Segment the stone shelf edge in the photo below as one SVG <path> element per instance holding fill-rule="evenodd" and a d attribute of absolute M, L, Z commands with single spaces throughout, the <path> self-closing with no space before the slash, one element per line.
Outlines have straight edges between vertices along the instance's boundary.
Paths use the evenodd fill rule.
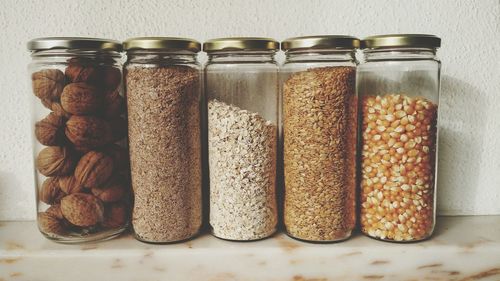
<path fill-rule="evenodd" d="M 0 222 L 0 281 L 9 280 L 49 281 L 70 280 L 121 280 L 206 280 L 213 281 L 290 280 L 294 281 L 359 280 L 395 280 L 399 281 L 422 280 L 467 280 L 500 281 L 500 216 L 470 216 L 466 217 L 439 217 L 435 234 L 430 240 L 418 243 L 402 244 L 382 242 L 357 234 L 348 241 L 332 244 L 313 244 L 296 241 L 280 233 L 269 239 L 255 242 L 233 242 L 223 241 L 206 234 L 185 243 L 166 245 L 152 245 L 139 242 L 127 234 L 113 240 L 90 244 L 70 245 L 61 245 L 45 239 L 37 230 L 35 222 Z"/>

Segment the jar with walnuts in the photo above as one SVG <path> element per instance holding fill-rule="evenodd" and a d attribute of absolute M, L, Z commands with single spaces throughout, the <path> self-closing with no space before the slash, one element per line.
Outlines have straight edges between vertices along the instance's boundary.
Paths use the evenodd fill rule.
<path fill-rule="evenodd" d="M 130 204 L 130 171 L 128 158 L 126 108 L 121 89 L 122 71 L 120 60 L 122 47 L 120 43 L 112 40 L 92 38 L 51 37 L 35 39 L 28 42 L 28 48 L 31 52 L 32 62 L 29 67 L 32 90 L 33 147 L 35 167 L 35 184 L 37 195 L 37 218 L 39 230 L 48 238 L 63 243 L 76 243 L 107 239 L 119 235 L 128 227 Z"/>
<path fill-rule="evenodd" d="M 358 68 L 357 88 L 360 101 L 360 140 L 359 144 L 360 158 L 360 223 L 362 232 L 371 237 L 385 241 L 410 242 L 425 240 L 432 235 L 436 217 L 437 135 L 439 87 L 440 83 L 440 62 L 436 57 L 436 51 L 442 41 L 437 36 L 420 34 L 397 34 L 393 35 L 372 36 L 361 41 L 366 62 Z"/>
<path fill-rule="evenodd" d="M 357 99 L 355 89 L 356 67 L 355 51 L 359 46 L 359 39 L 349 36 L 330 35 L 298 37 L 286 39 L 281 45 L 286 55 L 286 60 L 280 71 L 281 75 L 283 107 L 284 211 L 284 223 L 288 235 L 297 239 L 314 242 L 330 242 L 344 240 L 350 237 L 355 226 L 356 218 L 355 202 L 356 176 Z"/>

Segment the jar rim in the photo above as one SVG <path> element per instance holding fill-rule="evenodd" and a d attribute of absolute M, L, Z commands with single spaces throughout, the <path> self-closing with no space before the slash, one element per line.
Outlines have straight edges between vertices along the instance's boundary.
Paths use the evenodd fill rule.
<path fill-rule="evenodd" d="M 42 38 L 38 38 L 28 41 L 27 46 L 28 50 L 33 51 L 39 51 L 55 49 L 81 49 L 100 50 L 122 52 L 122 45 L 119 41 L 108 39 L 101 38 L 79 37 L 44 37 Z"/>
<path fill-rule="evenodd" d="M 273 38 L 259 37 L 227 37 L 223 38 L 219 38 L 211 39 L 207 41 L 203 44 L 203 50 L 208 53 L 214 52 L 227 51 L 272 51 L 279 50 L 279 42 Z"/>
<path fill-rule="evenodd" d="M 129 38 L 123 42 L 123 47 L 125 51 L 138 50 L 155 50 L 162 51 L 166 50 L 175 51 L 188 51 L 196 53 L 201 50 L 201 43 L 193 39 L 188 38 L 174 37 L 136 37 L 134 38 Z"/>
<path fill-rule="evenodd" d="M 431 48 L 433 49 L 441 47 L 441 38 L 437 36 L 429 34 L 387 34 L 383 35 L 379 35 L 371 36 L 364 38 L 361 42 L 361 48 L 364 49 L 395 48 Z"/>
<path fill-rule="evenodd" d="M 289 38 L 283 41 L 281 45 L 281 49 L 285 51 L 305 50 L 312 49 L 310 50 L 325 49 L 336 49 L 353 50 L 359 48 L 360 44 L 360 40 L 355 37 L 347 35 L 316 35 L 314 36 L 309 36 L 295 37 Z"/>

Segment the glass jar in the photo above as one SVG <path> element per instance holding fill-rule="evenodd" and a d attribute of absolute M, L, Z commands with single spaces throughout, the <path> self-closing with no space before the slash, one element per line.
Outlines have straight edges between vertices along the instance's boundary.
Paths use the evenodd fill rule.
<path fill-rule="evenodd" d="M 358 68 L 357 88 L 360 99 L 360 135 L 361 203 L 360 220 L 362 232 L 370 237 L 387 241 L 410 242 L 423 240 L 431 236 L 435 223 L 435 198 L 437 146 L 437 124 L 440 81 L 440 63 L 436 56 L 436 49 L 440 47 L 440 38 L 432 35 L 403 34 L 368 37 L 362 41 L 366 62 Z"/>
<path fill-rule="evenodd" d="M 204 44 L 204 49 L 208 54 L 208 62 L 205 69 L 205 87 L 208 103 L 208 143 L 210 202 L 210 223 L 213 235 L 222 239 L 243 241 L 256 240 L 271 236 L 277 230 L 276 171 L 278 140 L 278 67 L 273 57 L 279 45 L 275 40 L 267 38 L 224 38 L 210 40 Z"/>
<path fill-rule="evenodd" d="M 33 146 L 35 161 L 35 184 L 37 191 L 37 220 L 39 229 L 47 238 L 64 243 L 78 243 L 106 239 L 116 236 L 128 227 L 129 193 L 129 172 L 127 142 L 126 108 L 121 91 L 121 44 L 113 40 L 90 38 L 51 37 L 35 39 L 28 42 L 28 48 L 31 52 L 32 61 L 29 67 L 33 92 L 32 98 Z"/>
<path fill-rule="evenodd" d="M 334 35 L 330 36 L 313 36 L 290 38 L 281 43 L 287 59 L 281 69 L 281 85 L 283 103 L 284 173 L 285 200 L 284 205 L 284 222 L 288 235 L 297 239 L 316 242 L 329 242 L 343 240 L 349 238 L 355 225 L 356 214 L 355 207 L 356 172 L 357 100 L 355 89 L 356 67 L 355 51 L 359 46 L 359 40 L 353 37 Z"/>
<path fill-rule="evenodd" d="M 200 113 L 201 83 L 201 68 L 196 58 L 197 54 L 200 50 L 200 43 L 192 39 L 165 37 L 143 37 L 130 39 L 124 41 L 124 48 L 127 53 L 127 61 L 124 68 L 124 75 L 128 113 L 131 174 L 134 203 L 132 215 L 132 225 L 135 237 L 140 241 L 154 243 L 169 243 L 190 239 L 198 233 L 202 222 L 202 186 Z"/>

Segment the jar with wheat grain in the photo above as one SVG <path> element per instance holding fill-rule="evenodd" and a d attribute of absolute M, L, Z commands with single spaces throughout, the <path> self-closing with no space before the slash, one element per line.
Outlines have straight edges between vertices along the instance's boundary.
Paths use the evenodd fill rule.
<path fill-rule="evenodd" d="M 349 238 L 355 225 L 356 149 L 357 100 L 355 90 L 356 64 L 355 51 L 359 46 L 359 39 L 348 36 L 310 36 L 286 39 L 281 45 L 286 54 L 286 61 L 281 70 L 283 117 L 284 203 L 284 222 L 288 235 L 301 240 L 317 242 L 329 242 L 343 240 Z"/>

